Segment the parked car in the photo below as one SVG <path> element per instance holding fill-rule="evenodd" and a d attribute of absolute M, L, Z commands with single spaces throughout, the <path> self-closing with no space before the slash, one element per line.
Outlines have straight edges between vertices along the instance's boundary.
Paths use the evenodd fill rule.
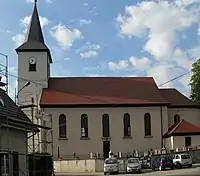
<path fill-rule="evenodd" d="M 157 156 L 152 156 L 151 159 L 151 163 L 150 163 L 152 170 L 158 170 L 162 171 L 160 170 L 166 170 L 164 169 L 170 168 L 171 170 L 174 169 L 173 159 L 172 156 L 168 155 L 159 155 Z"/>
<path fill-rule="evenodd" d="M 133 172 L 141 173 L 141 163 L 140 163 L 138 158 L 128 158 L 126 164 L 126 172 L 129 173 L 135 173 Z"/>
<path fill-rule="evenodd" d="M 192 158 L 189 154 L 185 153 L 181 153 L 183 154 L 175 154 L 173 160 L 174 166 L 177 168 L 181 168 L 185 166 L 190 167 L 192 167 Z"/>
<path fill-rule="evenodd" d="M 119 174 L 119 163 L 117 159 L 115 158 L 107 158 L 104 162 L 104 175 L 108 174 L 106 173 L 113 174 Z"/>

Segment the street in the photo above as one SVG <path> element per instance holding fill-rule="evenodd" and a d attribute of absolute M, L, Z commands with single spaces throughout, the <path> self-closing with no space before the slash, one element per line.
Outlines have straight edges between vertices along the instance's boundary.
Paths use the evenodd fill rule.
<path fill-rule="evenodd" d="M 159 171 L 144 170 L 142 174 L 119 174 L 118 176 L 138 175 L 147 176 L 200 176 L 200 167 L 195 167 L 195 166 L 192 168 L 186 168 L 173 170 Z M 65 173 L 61 174 L 59 173 L 55 175 L 58 176 L 99 176 L 104 174 L 102 173 Z"/>

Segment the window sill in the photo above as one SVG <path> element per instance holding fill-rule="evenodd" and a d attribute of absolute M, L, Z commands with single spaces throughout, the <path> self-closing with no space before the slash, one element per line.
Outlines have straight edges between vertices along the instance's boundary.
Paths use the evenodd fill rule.
<path fill-rule="evenodd" d="M 80 140 L 90 140 L 90 137 L 81 137 Z"/>
<path fill-rule="evenodd" d="M 124 136 L 123 139 L 132 139 L 132 136 Z"/>
<path fill-rule="evenodd" d="M 101 139 L 104 141 L 108 141 L 111 140 L 111 137 L 102 137 Z"/>
<path fill-rule="evenodd" d="M 58 140 L 68 140 L 68 138 L 58 138 Z"/>
<path fill-rule="evenodd" d="M 153 136 L 151 135 L 146 135 L 148 136 L 144 136 L 144 138 L 153 138 Z"/>

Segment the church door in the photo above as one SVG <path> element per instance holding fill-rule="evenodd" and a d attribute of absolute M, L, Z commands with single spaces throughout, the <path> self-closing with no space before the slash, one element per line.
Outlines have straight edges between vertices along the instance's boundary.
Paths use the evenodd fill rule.
<path fill-rule="evenodd" d="M 109 158 L 110 146 L 110 141 L 103 141 L 103 155 L 104 159 Z"/>

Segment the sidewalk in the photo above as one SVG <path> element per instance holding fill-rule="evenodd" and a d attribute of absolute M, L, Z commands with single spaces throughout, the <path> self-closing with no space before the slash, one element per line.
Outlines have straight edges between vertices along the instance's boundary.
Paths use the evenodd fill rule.
<path fill-rule="evenodd" d="M 94 173 L 90 172 L 69 172 L 65 173 L 55 173 L 55 176 L 93 176 L 104 175 L 104 173 L 102 172 L 92 172 Z M 198 168 L 200 169 L 200 163 L 196 164 L 193 164 L 193 169 Z M 146 172 L 144 171 L 148 171 L 151 169 L 145 169 L 142 171 Z M 190 171 L 189 169 L 188 171 Z"/>

